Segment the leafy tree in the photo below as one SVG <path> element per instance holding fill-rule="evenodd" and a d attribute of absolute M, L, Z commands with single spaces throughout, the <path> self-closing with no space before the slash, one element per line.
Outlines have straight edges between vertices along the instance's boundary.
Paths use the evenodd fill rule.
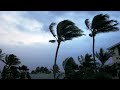
<path fill-rule="evenodd" d="M 88 54 L 84 55 L 86 56 L 82 56 L 82 54 L 80 58 L 78 55 L 78 61 L 80 62 L 79 71 L 78 71 L 81 77 L 81 79 L 93 79 L 95 77 L 94 74 L 94 67 L 92 55 Z"/>
<path fill-rule="evenodd" d="M 22 65 L 21 68 L 19 65 L 18 69 L 20 70 L 20 79 L 31 79 L 30 75 L 28 71 L 29 71 L 28 67 L 26 65 Z"/>
<path fill-rule="evenodd" d="M 16 65 L 19 65 L 21 63 L 19 59 L 17 58 L 18 57 L 13 54 L 9 54 L 11 55 L 6 55 L 4 60 L 1 61 L 5 64 L 5 65 L 2 72 L 2 79 L 13 79 L 17 78 L 18 74 L 18 73 Z"/>
<path fill-rule="evenodd" d="M 63 66 L 65 73 L 65 78 L 70 79 L 74 79 L 75 71 L 76 70 L 78 69 L 78 65 L 77 65 L 72 57 L 68 57 L 70 58 L 66 58 L 63 62 Z"/>

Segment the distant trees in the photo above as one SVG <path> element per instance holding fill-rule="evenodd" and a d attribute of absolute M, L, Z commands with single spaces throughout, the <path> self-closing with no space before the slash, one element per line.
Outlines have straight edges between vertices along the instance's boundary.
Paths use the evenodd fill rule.
<path fill-rule="evenodd" d="M 36 69 L 31 71 L 31 73 L 35 74 L 39 73 L 43 73 L 50 74 L 52 72 L 46 67 L 42 67 L 44 66 L 40 67 L 36 67 Z"/>
<path fill-rule="evenodd" d="M 51 23 L 49 27 L 50 31 L 53 36 L 53 38 L 54 36 L 56 40 L 52 40 L 48 41 L 53 43 L 56 42 L 58 43 L 58 45 L 56 51 L 54 64 L 53 67 L 54 79 L 56 79 L 56 72 L 54 72 L 55 68 L 57 68 L 57 64 L 56 64 L 58 52 L 61 42 L 63 42 L 69 40 L 73 40 L 71 39 L 76 38 L 80 36 L 84 35 L 82 30 L 78 28 L 75 24 L 76 23 L 71 22 L 73 21 L 68 20 L 64 20 L 60 22 L 59 22 L 56 29 L 57 35 L 56 34 L 54 31 L 54 29 L 55 23 Z"/>

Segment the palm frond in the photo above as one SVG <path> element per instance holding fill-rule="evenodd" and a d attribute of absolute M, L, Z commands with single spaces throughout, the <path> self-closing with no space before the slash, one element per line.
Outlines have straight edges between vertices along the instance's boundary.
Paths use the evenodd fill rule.
<path fill-rule="evenodd" d="M 95 16 L 92 21 L 92 28 L 96 28 L 97 30 L 97 28 L 101 21 L 102 22 L 107 21 L 109 19 L 109 15 L 105 14 L 106 15 L 100 14 L 99 14 Z"/>
<path fill-rule="evenodd" d="M 55 40 L 49 40 L 49 42 L 54 43 L 57 41 Z"/>
<path fill-rule="evenodd" d="M 65 28 L 71 26 L 71 25 L 74 26 L 74 23 L 72 21 L 68 20 L 65 20 L 61 21 L 59 24 L 58 22 L 57 29 L 57 36 L 59 37 L 63 34 L 61 33 L 64 29 L 65 31 Z"/>
<path fill-rule="evenodd" d="M 53 36 L 55 37 L 56 35 L 53 28 L 56 24 L 57 23 L 51 23 L 49 27 L 49 29 Z"/>
<path fill-rule="evenodd" d="M 108 51 L 105 52 L 102 47 L 99 52 L 98 54 L 96 51 L 96 56 L 101 62 L 103 65 L 111 56 L 111 52 L 106 52 Z"/>
<path fill-rule="evenodd" d="M 86 18 L 85 23 L 85 24 L 88 30 L 89 29 L 90 30 L 91 29 L 91 25 L 88 18 L 87 20 Z"/>
<path fill-rule="evenodd" d="M 104 32 L 102 33 L 109 32 L 114 32 L 119 30 L 118 26 L 117 28 L 118 23 L 117 20 L 109 20 L 109 15 L 105 14 L 106 15 L 100 14 L 98 15 L 97 15 L 93 18 L 92 23 L 92 28 L 95 34 L 101 33 Z"/>
<path fill-rule="evenodd" d="M 58 23 L 57 27 L 57 31 L 58 41 L 62 41 L 71 40 L 74 38 L 76 38 L 80 36 L 85 35 L 84 33 L 83 35 L 83 31 L 76 26 L 74 25 L 76 24 L 69 20 L 65 20 L 61 21 L 60 23 Z"/>

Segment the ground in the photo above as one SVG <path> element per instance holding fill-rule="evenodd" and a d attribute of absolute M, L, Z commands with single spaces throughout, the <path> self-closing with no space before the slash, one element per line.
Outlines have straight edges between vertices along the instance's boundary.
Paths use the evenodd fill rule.
<path fill-rule="evenodd" d="M 51 74 L 45 74 L 41 73 L 39 74 L 30 74 L 32 80 L 33 79 L 54 79 L 53 76 L 52 72 Z M 64 74 L 62 74 L 59 79 L 62 79 L 64 76 Z M 1 75 L 0 73 L 0 77 L 1 79 Z"/>

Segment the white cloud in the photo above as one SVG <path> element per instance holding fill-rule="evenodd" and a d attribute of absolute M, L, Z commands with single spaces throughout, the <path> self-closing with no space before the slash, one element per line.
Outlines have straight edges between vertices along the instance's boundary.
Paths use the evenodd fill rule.
<path fill-rule="evenodd" d="M 27 12 L 21 12 L 19 11 L 15 12 L 10 11 L 8 12 L 0 12 L 0 39 L 1 43 L 10 44 L 28 44 L 26 45 L 37 43 L 48 43 L 49 39 L 53 38 L 52 37 L 52 35 L 50 35 L 47 31 L 46 33 L 43 29 L 44 24 L 40 22 L 33 18 L 29 18 L 26 16 L 24 15 L 27 15 Z M 22 42 L 20 43 L 17 42 Z"/>

